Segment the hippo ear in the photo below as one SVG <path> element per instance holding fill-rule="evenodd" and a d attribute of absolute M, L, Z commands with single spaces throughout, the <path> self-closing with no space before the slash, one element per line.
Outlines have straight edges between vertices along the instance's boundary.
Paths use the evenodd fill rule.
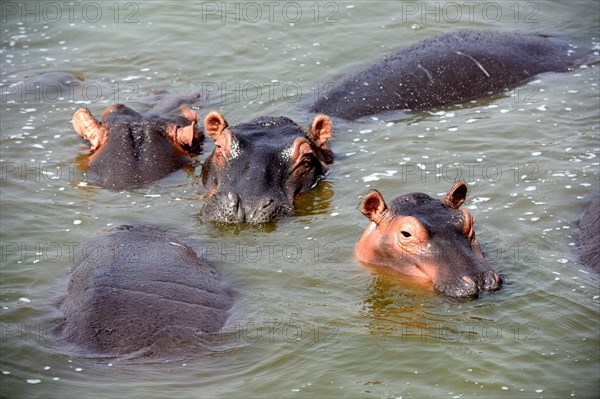
<path fill-rule="evenodd" d="M 173 123 L 168 123 L 166 127 L 167 132 L 170 139 L 178 144 L 192 147 L 194 144 L 194 140 L 202 140 L 202 132 L 198 129 L 197 124 L 199 118 L 196 112 L 183 104 L 176 112 L 176 116 L 180 117 L 179 119 L 179 123 L 187 125 L 182 127 L 180 125 Z"/>
<path fill-rule="evenodd" d="M 222 131 L 228 127 L 228 124 L 223 117 L 222 114 L 216 111 L 212 111 L 205 117 L 204 124 L 205 128 L 205 132 L 215 140 L 218 138 Z"/>
<path fill-rule="evenodd" d="M 312 140 L 318 147 L 322 147 L 332 136 L 333 128 L 332 124 L 328 116 L 321 114 L 315 117 L 312 123 L 310 130 L 309 135 Z"/>
<path fill-rule="evenodd" d="M 179 127 L 175 124 L 169 123 L 166 128 L 169 138 L 178 144 L 183 145 L 192 146 L 195 134 L 195 120 L 189 126 Z"/>
<path fill-rule="evenodd" d="M 454 209 L 458 209 L 464 202 L 466 198 L 468 189 L 466 184 L 463 182 L 458 182 L 452 187 L 446 196 L 444 200 L 447 205 Z"/>
<path fill-rule="evenodd" d="M 322 164 L 326 167 L 334 162 L 334 156 L 327 142 L 332 137 L 333 127 L 331 122 L 328 116 L 321 114 L 315 117 L 312 123 L 309 133 L 309 137 L 318 150 L 317 155 Z"/>
<path fill-rule="evenodd" d="M 387 206 L 381 194 L 376 190 L 370 190 L 365 196 L 361 202 L 359 208 L 363 215 L 367 217 L 370 220 L 378 224 L 381 220 L 384 214 L 387 209 Z"/>
<path fill-rule="evenodd" d="M 92 151 L 95 151 L 103 145 L 106 139 L 106 129 L 104 125 L 96 120 L 87 108 L 83 108 L 76 111 L 73 116 L 72 121 L 73 126 L 78 135 L 90 142 Z"/>

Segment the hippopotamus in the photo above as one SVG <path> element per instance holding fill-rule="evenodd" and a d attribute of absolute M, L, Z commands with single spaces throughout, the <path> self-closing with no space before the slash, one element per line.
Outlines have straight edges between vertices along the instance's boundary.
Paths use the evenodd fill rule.
<path fill-rule="evenodd" d="M 539 34 L 464 31 L 439 35 L 422 41 L 385 57 L 365 68 L 342 78 L 319 96 L 312 106 L 311 110 L 350 120 L 390 110 L 421 110 L 466 101 L 515 86 L 543 72 L 563 72 L 571 70 L 576 63 L 576 58 L 568 43 L 558 38 Z"/>
<path fill-rule="evenodd" d="M 94 356 L 131 358 L 158 357 L 182 350 L 201 350 L 211 343 L 211 334 L 218 332 L 224 325 L 233 302 L 232 296 L 212 265 L 198 256 L 188 244 L 176 235 L 152 228 L 141 226 L 120 226 L 85 246 L 87 254 L 77 265 L 70 279 L 66 296 L 59 308 L 64 317 L 61 326 L 61 335 L 63 339 L 76 345 L 81 351 Z"/>
<path fill-rule="evenodd" d="M 477 297 L 479 292 L 498 290 L 503 280 L 486 262 L 475 237 L 474 218 L 466 208 L 459 209 L 465 200 L 468 188 L 464 182 L 459 182 L 452 187 L 443 200 L 435 199 L 424 193 L 410 193 L 396 197 L 388 207 L 381 194 L 375 189 L 366 194 L 359 206 L 360 211 L 370 220 L 370 224 L 360 238 L 356 246 L 356 255 L 361 262 L 410 276 L 425 284 L 431 284 L 436 291 L 449 297 L 462 298 Z"/>
<path fill-rule="evenodd" d="M 271 222 L 281 217 L 292 213 L 294 209 L 293 201 L 295 196 L 312 188 L 324 177 L 335 159 L 327 141 L 332 137 L 332 124 L 326 115 L 316 115 L 308 132 L 287 117 L 260 117 L 250 121 L 230 127 L 219 112 L 211 112 L 206 116 L 204 126 L 206 134 L 215 140 L 215 148 L 202 165 L 202 181 L 207 191 L 207 199 L 199 215 L 202 221 L 230 224 L 239 223 L 261 224 Z"/>
<path fill-rule="evenodd" d="M 149 115 L 154 115 L 159 116 L 167 114 L 184 105 L 193 106 L 191 107 L 201 106 L 201 92 L 195 92 L 188 94 L 172 94 L 166 90 L 158 90 L 136 100 L 141 106 L 144 114 Z"/>
<path fill-rule="evenodd" d="M 600 196 L 594 197 L 584 211 L 578 224 L 579 234 L 578 245 L 581 262 L 595 270 L 596 272 L 600 272 L 600 247 L 598 244 L 600 240 Z"/>
<path fill-rule="evenodd" d="M 167 108 L 164 102 L 159 102 L 159 108 L 154 107 L 141 114 L 122 104 L 113 104 L 103 111 L 101 121 L 97 121 L 87 108 L 79 109 L 74 113 L 72 122 L 75 130 L 79 135 L 90 143 L 89 167 L 95 175 L 94 179 L 100 186 L 112 189 L 121 189 L 138 186 L 155 181 L 193 162 L 192 158 L 198 155 L 202 150 L 203 133 L 197 125 L 198 115 L 191 108 L 176 101 L 170 101 Z"/>
<path fill-rule="evenodd" d="M 17 73 L 15 77 L 17 80 L 8 85 L 7 90 L 1 93 L 2 102 L 36 103 L 45 102 L 54 103 L 60 101 L 74 101 L 84 99 L 88 100 L 95 99 L 101 89 L 101 85 L 97 82 L 84 82 L 83 77 L 79 74 L 74 74 L 67 72 L 60 71 L 39 74 L 28 72 Z"/>

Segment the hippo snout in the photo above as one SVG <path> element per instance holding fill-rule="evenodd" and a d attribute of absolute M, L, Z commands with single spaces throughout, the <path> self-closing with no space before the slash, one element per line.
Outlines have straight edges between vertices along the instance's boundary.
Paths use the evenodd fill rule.
<path fill-rule="evenodd" d="M 230 190 L 227 194 L 216 194 L 207 201 L 203 207 L 200 215 L 202 220 L 206 222 L 213 222 L 230 224 L 241 223 L 248 223 L 257 224 L 273 222 L 280 217 L 291 213 L 291 206 L 282 201 L 272 197 L 268 196 L 257 198 L 244 198 Z"/>
<path fill-rule="evenodd" d="M 230 224 L 242 222 L 245 220 L 245 216 L 244 209 L 240 202 L 242 201 L 239 196 L 231 191 L 226 194 L 215 194 L 207 200 L 201 209 L 200 218 L 206 222 L 216 222 Z"/>
<path fill-rule="evenodd" d="M 456 298 L 476 298 L 481 291 L 494 291 L 499 289 L 503 280 L 500 275 L 493 271 L 487 271 L 476 277 L 476 276 L 465 275 L 453 282 L 439 283 L 435 285 L 435 289 L 439 292 L 445 295 Z"/>
<path fill-rule="evenodd" d="M 471 277 L 467 276 L 463 276 L 462 278 L 452 283 L 439 283 L 434 286 L 435 290 L 444 295 L 455 298 L 476 298 L 480 290 L 478 285 Z"/>
<path fill-rule="evenodd" d="M 276 208 L 275 204 L 274 199 L 270 198 L 264 198 L 257 201 L 254 208 L 250 210 L 250 213 L 248 219 L 252 222 L 259 223 L 263 223 L 271 221 L 276 217 Z"/>

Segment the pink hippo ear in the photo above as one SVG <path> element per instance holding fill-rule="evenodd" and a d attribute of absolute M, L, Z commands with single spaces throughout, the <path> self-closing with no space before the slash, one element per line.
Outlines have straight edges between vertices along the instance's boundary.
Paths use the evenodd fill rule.
<path fill-rule="evenodd" d="M 186 106 L 181 106 L 179 110 L 179 114 L 188 124 L 188 125 L 181 127 L 176 124 L 172 123 L 167 124 L 166 130 L 170 139 L 179 144 L 182 145 L 192 146 L 195 137 L 197 136 L 201 137 L 201 132 L 198 131 L 197 124 L 199 118 L 195 111 Z"/>
<path fill-rule="evenodd" d="M 181 145 L 185 145 L 192 146 L 194 138 L 195 130 L 195 126 L 196 122 L 194 120 L 191 124 L 183 127 L 179 127 L 175 124 L 169 123 L 166 128 L 167 132 L 169 138 L 175 142 Z"/>
<path fill-rule="evenodd" d="M 328 116 L 321 114 L 315 117 L 312 123 L 309 134 L 314 143 L 319 147 L 326 143 L 332 136 L 333 128 L 332 124 Z"/>
<path fill-rule="evenodd" d="M 384 214 L 387 209 L 387 206 L 381 194 L 376 190 L 370 190 L 365 196 L 361 202 L 359 208 L 363 215 L 367 217 L 371 221 L 379 224 L 382 219 Z"/>
<path fill-rule="evenodd" d="M 458 182 L 449 191 L 443 201 L 449 206 L 454 209 L 458 209 L 464 202 L 466 198 L 468 189 L 466 184 L 463 182 Z"/>
<path fill-rule="evenodd" d="M 103 145 L 106 140 L 107 133 L 104 125 L 96 120 L 87 108 L 83 108 L 76 111 L 73 116 L 72 121 L 74 129 L 81 137 L 90 142 L 91 146 L 91 151 L 95 151 Z"/>
<path fill-rule="evenodd" d="M 204 119 L 205 132 L 215 140 L 215 147 L 213 151 L 213 162 L 220 166 L 224 165 L 227 163 L 231 153 L 232 144 L 234 141 L 233 133 L 228 128 L 228 124 L 223 117 L 222 114 L 216 111 L 211 111 Z"/>
<path fill-rule="evenodd" d="M 313 120 L 309 133 L 310 138 L 319 151 L 318 150 L 317 156 L 324 165 L 328 165 L 333 163 L 334 159 L 333 153 L 330 148 L 327 142 L 332 138 L 333 126 L 328 116 L 319 113 Z"/>
<path fill-rule="evenodd" d="M 221 134 L 228 126 L 228 124 L 223 117 L 221 113 L 216 111 L 211 111 L 205 118 L 204 123 L 206 135 L 207 134 L 210 136 L 216 141 Z"/>
<path fill-rule="evenodd" d="M 199 145 L 203 139 L 204 135 L 198 124 L 200 119 L 198 114 L 194 110 L 184 105 L 179 108 L 180 115 L 187 121 L 188 125 L 184 127 L 178 132 L 178 136 L 183 140 L 182 143 L 192 147 Z"/>

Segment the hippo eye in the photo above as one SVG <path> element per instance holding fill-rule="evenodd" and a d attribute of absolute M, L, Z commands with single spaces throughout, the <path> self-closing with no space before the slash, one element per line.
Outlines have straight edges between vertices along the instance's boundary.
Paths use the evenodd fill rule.
<path fill-rule="evenodd" d="M 307 168 L 311 165 L 313 158 L 310 154 L 305 154 L 298 161 L 295 165 L 292 170 L 292 173 L 297 172 L 299 169 L 302 170 Z M 301 172 L 299 173 L 303 173 L 305 172 Z"/>
<path fill-rule="evenodd" d="M 407 238 L 412 236 L 409 232 L 405 231 L 401 231 L 401 234 L 405 237 Z"/>
<path fill-rule="evenodd" d="M 313 158 L 311 155 L 312 154 L 307 154 L 303 156 L 301 160 L 301 164 L 306 165 L 310 164 Z"/>

